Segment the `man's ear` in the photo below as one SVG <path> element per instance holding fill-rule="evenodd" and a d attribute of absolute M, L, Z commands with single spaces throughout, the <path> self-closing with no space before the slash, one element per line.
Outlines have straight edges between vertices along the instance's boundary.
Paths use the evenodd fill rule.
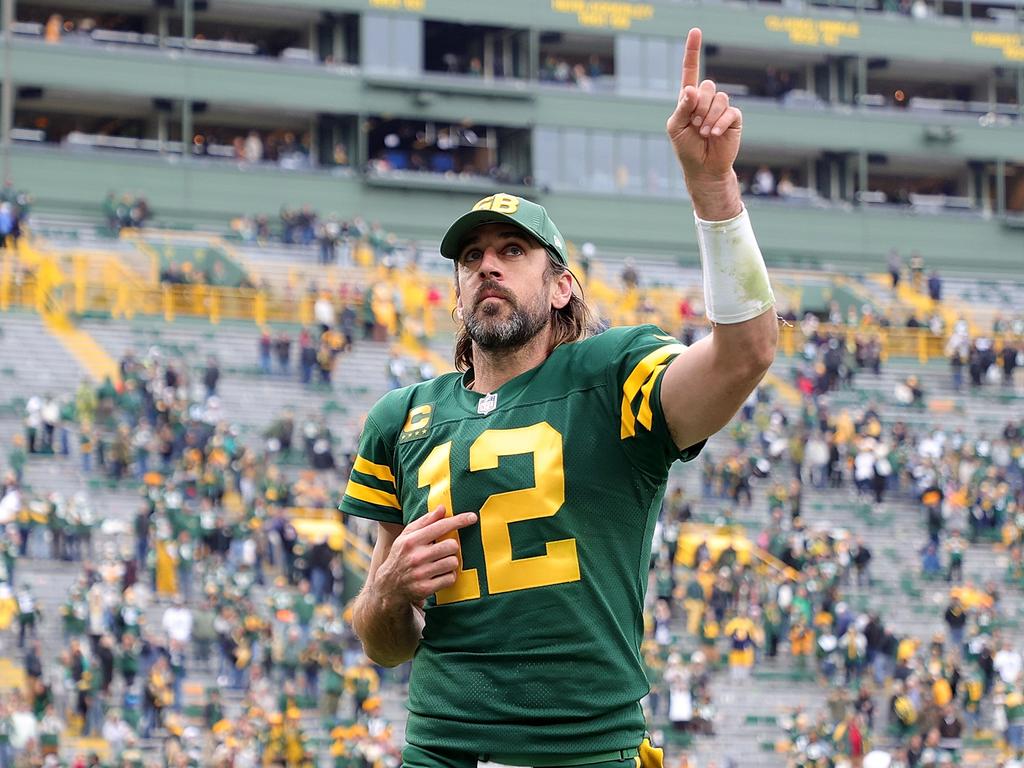
<path fill-rule="evenodd" d="M 566 270 L 555 279 L 555 286 L 551 301 L 553 309 L 562 309 L 568 304 L 572 296 L 572 288 L 573 278 L 570 272 Z"/>

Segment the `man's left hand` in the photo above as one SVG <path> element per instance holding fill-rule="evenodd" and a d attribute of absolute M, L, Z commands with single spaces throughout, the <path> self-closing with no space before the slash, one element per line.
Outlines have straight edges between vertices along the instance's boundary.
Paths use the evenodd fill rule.
<path fill-rule="evenodd" d="M 737 156 L 741 141 L 742 117 L 740 110 L 730 105 L 728 94 L 718 90 L 714 82 L 706 79 L 698 84 L 702 41 L 702 31 L 695 27 L 688 32 L 682 66 L 681 82 L 677 106 L 667 122 L 666 129 L 691 191 L 695 184 L 733 179 L 733 164 Z"/>

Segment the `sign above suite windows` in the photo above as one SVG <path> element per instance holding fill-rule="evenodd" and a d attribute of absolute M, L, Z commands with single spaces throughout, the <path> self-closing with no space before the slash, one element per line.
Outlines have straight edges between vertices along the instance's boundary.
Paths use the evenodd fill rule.
<path fill-rule="evenodd" d="M 768 31 L 786 33 L 791 44 L 815 47 L 838 47 L 844 38 L 859 39 L 861 34 L 859 22 L 832 20 L 824 20 L 802 17 L 790 17 L 770 15 L 765 18 L 765 26 Z"/>
<path fill-rule="evenodd" d="M 992 48 L 999 49 L 1007 60 L 1014 61 L 1024 61 L 1024 35 L 1016 33 L 999 33 L 974 31 L 971 38 L 972 44 L 977 47 Z"/>
<path fill-rule="evenodd" d="M 374 8 L 394 10 L 401 10 L 421 12 L 425 10 L 426 0 L 369 0 L 369 5 Z"/>
<path fill-rule="evenodd" d="M 630 29 L 634 21 L 647 21 L 654 17 L 654 6 L 646 3 L 618 2 L 607 0 L 551 0 L 551 9 L 558 13 L 575 14 L 580 25 L 584 27 L 593 28 Z"/>

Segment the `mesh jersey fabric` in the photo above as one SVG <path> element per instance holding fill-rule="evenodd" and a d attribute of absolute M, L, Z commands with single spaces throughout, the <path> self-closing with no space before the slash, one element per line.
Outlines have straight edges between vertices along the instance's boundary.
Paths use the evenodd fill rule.
<path fill-rule="evenodd" d="M 639 702 L 648 690 L 640 648 L 643 631 L 642 608 L 654 528 L 672 461 L 694 459 L 704 443 L 680 452 L 673 443 L 659 403 L 663 370 L 685 347 L 653 325 L 611 329 L 588 339 L 556 348 L 543 364 L 509 381 L 494 393 L 494 409 L 485 415 L 477 411 L 483 395 L 468 390 L 457 372 L 386 394 L 368 413 L 341 512 L 404 525 L 442 503 L 452 512 L 477 511 L 479 522 L 459 532 L 462 565 L 457 584 L 427 600 L 425 632 L 414 660 L 409 696 L 408 743 L 424 747 L 484 754 L 579 754 L 634 747 L 644 738 L 644 721 Z"/>

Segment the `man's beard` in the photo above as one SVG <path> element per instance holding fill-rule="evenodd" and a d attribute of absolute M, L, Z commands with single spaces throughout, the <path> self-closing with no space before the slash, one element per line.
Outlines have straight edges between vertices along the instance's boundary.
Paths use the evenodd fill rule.
<path fill-rule="evenodd" d="M 499 292 L 501 296 L 510 306 L 510 313 L 506 319 L 501 319 L 500 314 L 502 310 L 500 303 L 494 302 L 487 304 L 478 301 L 465 318 L 466 331 L 477 346 L 485 351 L 510 350 L 520 348 L 532 339 L 550 323 L 550 309 L 546 306 L 537 306 L 531 309 L 523 307 L 510 292 L 496 285 L 483 285 L 479 292 L 487 290 Z"/>

